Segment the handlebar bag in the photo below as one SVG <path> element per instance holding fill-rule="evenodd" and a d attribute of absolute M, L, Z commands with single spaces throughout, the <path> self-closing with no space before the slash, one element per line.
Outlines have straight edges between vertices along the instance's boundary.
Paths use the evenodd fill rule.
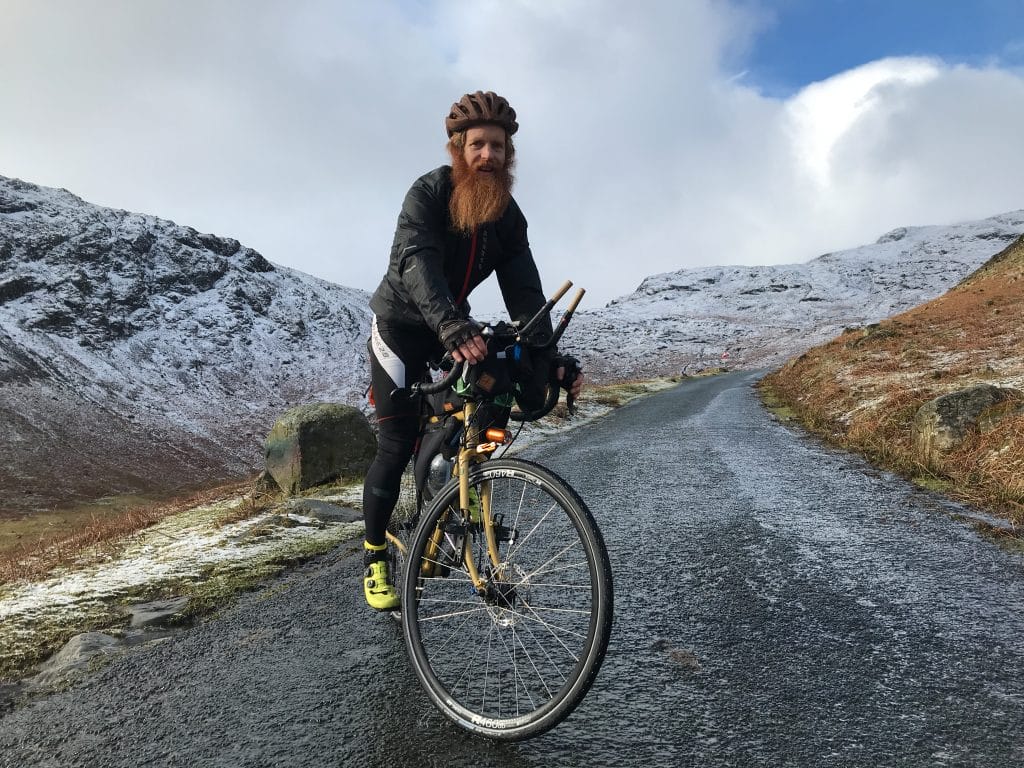
<path fill-rule="evenodd" d="M 546 399 L 547 387 L 550 381 L 552 371 L 551 366 L 553 353 L 543 350 L 519 348 L 518 353 L 512 357 L 513 377 L 517 384 L 515 398 L 518 405 L 522 410 L 528 412 L 535 411 L 542 407 Z"/>
<path fill-rule="evenodd" d="M 489 350 L 488 356 L 481 362 L 470 366 L 468 372 L 463 374 L 463 380 L 466 384 L 466 388 L 474 397 L 484 399 L 496 397 L 514 392 L 515 386 L 510 370 L 508 355 L 509 348 L 499 350 Z"/>

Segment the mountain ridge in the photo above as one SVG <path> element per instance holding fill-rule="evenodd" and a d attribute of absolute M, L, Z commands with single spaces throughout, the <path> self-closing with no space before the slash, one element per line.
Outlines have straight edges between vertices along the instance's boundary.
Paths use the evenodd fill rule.
<path fill-rule="evenodd" d="M 366 339 L 371 318 L 366 291 L 340 286 L 270 262 L 234 239 L 205 234 L 154 216 L 95 206 L 70 193 L 0 176 L 0 421 L 7 426 L 0 447 L 0 517 L 113 493 L 166 493 L 248 474 L 260 466 L 263 439 L 277 417 L 291 405 L 319 401 L 343 402 L 365 409 Z M 725 354 L 731 367 L 762 368 L 776 365 L 851 326 L 873 322 L 940 294 L 1024 230 L 1024 210 L 959 225 L 895 229 L 874 243 L 794 265 L 689 269 L 647 277 L 635 291 L 601 308 L 577 312 L 562 345 L 581 358 L 590 382 L 610 382 L 717 366 Z"/>
<path fill-rule="evenodd" d="M 1024 209 L 984 219 L 947 226 L 903 227 L 883 234 L 875 243 L 844 251 L 825 254 L 804 263 L 783 265 L 700 267 L 650 276 L 631 294 L 617 299 L 601 310 L 581 311 L 573 322 L 570 342 L 586 335 L 599 339 L 620 336 L 629 343 L 598 346 L 588 368 L 599 380 L 620 377 L 632 371 L 639 376 L 716 366 L 725 352 L 731 367 L 770 368 L 842 332 L 845 327 L 871 324 L 942 294 L 1024 232 Z"/>
<path fill-rule="evenodd" d="M 360 344 L 369 330 L 368 294 L 275 265 L 233 239 L 204 234 L 162 219 L 89 204 L 72 194 L 0 177 L 0 418 L 8 425 L 0 449 L 0 486 L 8 489 L 0 513 L 50 506 L 71 499 L 122 491 L 169 492 L 249 472 L 259 464 L 263 437 L 277 415 L 291 405 L 321 398 L 357 403 L 366 365 Z"/>

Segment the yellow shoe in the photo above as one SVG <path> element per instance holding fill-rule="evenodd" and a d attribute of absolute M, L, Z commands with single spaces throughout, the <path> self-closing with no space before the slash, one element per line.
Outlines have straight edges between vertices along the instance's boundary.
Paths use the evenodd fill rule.
<path fill-rule="evenodd" d="M 400 601 L 397 591 L 391 581 L 386 555 L 386 546 L 379 549 L 367 544 L 364 559 L 366 567 L 364 574 L 364 595 L 369 607 L 382 611 L 389 611 L 397 609 L 400 605 Z"/>

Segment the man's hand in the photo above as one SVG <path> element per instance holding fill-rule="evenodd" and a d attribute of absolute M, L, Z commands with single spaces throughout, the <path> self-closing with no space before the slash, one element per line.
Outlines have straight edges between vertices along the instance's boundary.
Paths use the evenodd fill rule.
<path fill-rule="evenodd" d="M 455 349 L 450 350 L 453 358 L 456 362 L 460 362 L 464 360 L 471 364 L 481 362 L 487 357 L 487 348 L 486 343 L 481 335 L 475 335 Z"/>
<path fill-rule="evenodd" d="M 567 390 L 573 400 L 578 399 L 582 391 L 584 382 L 584 375 L 581 369 L 574 366 L 576 373 L 575 378 Z M 566 370 L 565 366 L 559 366 L 556 371 L 556 375 L 559 382 L 563 381 L 566 374 Z"/>
<path fill-rule="evenodd" d="M 464 320 L 452 321 L 442 324 L 439 330 L 439 338 L 456 362 L 466 361 L 471 364 L 483 361 L 487 355 L 487 345 L 481 334 L 481 327 L 471 317 Z"/>

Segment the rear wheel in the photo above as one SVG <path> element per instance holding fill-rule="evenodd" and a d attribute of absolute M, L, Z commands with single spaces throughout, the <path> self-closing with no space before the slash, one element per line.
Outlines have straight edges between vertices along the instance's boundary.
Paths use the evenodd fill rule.
<path fill-rule="evenodd" d="M 413 536 L 414 530 L 410 522 L 406 520 L 390 522 L 387 530 L 389 571 L 400 596 L 401 592 L 404 574 Z M 402 610 L 401 606 L 389 612 L 390 616 L 397 622 L 402 622 Z"/>
<path fill-rule="evenodd" d="M 457 481 L 444 487 L 424 514 L 409 550 L 409 562 L 420 564 L 407 569 L 402 583 L 403 632 L 415 672 L 434 703 L 453 721 L 470 731 L 493 738 L 513 740 L 533 737 L 557 725 L 577 706 L 593 682 L 606 652 L 612 621 L 612 591 L 610 566 L 601 534 L 584 502 L 561 478 L 541 466 L 518 459 L 493 459 L 475 467 L 470 474 L 471 497 L 480 500 L 495 524 L 494 556 L 490 553 L 483 525 L 459 512 L 459 491 Z"/>
<path fill-rule="evenodd" d="M 424 490 L 422 500 L 418 493 L 411 490 L 414 486 L 414 479 L 410 472 L 402 480 L 410 488 L 408 496 L 416 495 L 416 501 L 398 505 L 391 516 L 386 532 L 388 544 L 388 560 L 390 573 L 400 597 L 407 563 L 418 523 L 421 517 L 421 511 L 425 506 L 429 506 L 432 495 L 429 490 Z M 440 533 L 435 525 L 435 545 L 427 550 L 433 558 L 434 547 L 440 545 Z M 389 613 L 396 621 L 401 622 L 402 618 L 401 607 Z"/>

